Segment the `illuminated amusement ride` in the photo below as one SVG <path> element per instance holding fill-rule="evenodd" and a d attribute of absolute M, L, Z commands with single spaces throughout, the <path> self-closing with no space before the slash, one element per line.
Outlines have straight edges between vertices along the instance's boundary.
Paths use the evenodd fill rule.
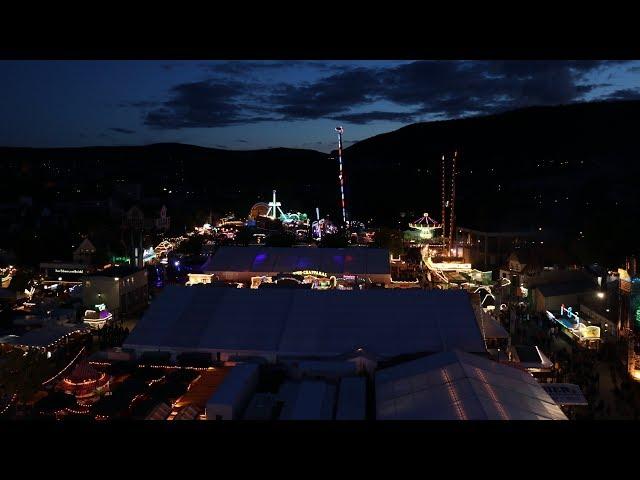
<path fill-rule="evenodd" d="M 280 219 L 285 226 L 308 226 L 309 222 L 307 214 L 299 212 L 290 212 L 286 213 L 280 208 L 282 204 L 276 200 L 276 191 L 274 188 L 273 193 L 273 200 L 267 204 L 268 206 L 268 210 L 264 216 L 271 218 L 273 220 Z"/>
<path fill-rule="evenodd" d="M 338 134 L 338 151 L 339 173 L 340 192 L 341 196 L 341 202 L 343 222 L 344 225 L 347 225 L 347 218 L 345 201 L 344 186 L 343 170 L 342 153 L 342 148 L 343 142 L 342 138 L 344 130 L 342 126 L 335 127 L 335 129 Z"/>

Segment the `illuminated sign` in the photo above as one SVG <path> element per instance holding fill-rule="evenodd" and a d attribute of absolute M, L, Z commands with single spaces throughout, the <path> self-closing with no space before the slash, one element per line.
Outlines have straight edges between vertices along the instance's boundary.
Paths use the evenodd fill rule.
<path fill-rule="evenodd" d="M 328 277 L 327 273 L 319 271 L 313 270 L 303 270 L 299 271 L 295 271 L 291 273 L 294 275 L 303 275 L 301 276 L 309 275 L 321 277 Z"/>
<path fill-rule="evenodd" d="M 130 258 L 126 256 L 113 256 L 112 258 L 112 262 L 115 263 L 128 263 L 130 262 Z"/>
<path fill-rule="evenodd" d="M 64 273 L 79 274 L 83 274 L 84 272 L 84 270 L 80 269 L 75 269 L 71 270 L 67 269 L 55 269 L 55 272 L 58 273 Z"/>
<path fill-rule="evenodd" d="M 579 318 L 577 314 L 572 311 L 572 307 L 565 307 L 565 306 L 563 303 L 561 306 L 561 314 L 562 316 L 565 312 L 569 318 L 575 318 L 578 322 L 579 320 Z"/>
<path fill-rule="evenodd" d="M 631 280 L 631 278 L 628 272 L 624 269 L 619 268 L 618 270 L 618 274 L 621 280 L 626 280 L 624 281 L 630 282 Z"/>
<path fill-rule="evenodd" d="M 444 271 L 451 270 L 464 270 L 471 269 L 471 263 L 455 263 L 445 262 L 437 263 L 433 262 L 433 267 Z"/>
<path fill-rule="evenodd" d="M 597 326 L 592 326 L 584 326 L 584 328 L 580 328 L 580 332 L 583 338 L 588 339 L 599 339 L 600 337 L 600 328 Z"/>

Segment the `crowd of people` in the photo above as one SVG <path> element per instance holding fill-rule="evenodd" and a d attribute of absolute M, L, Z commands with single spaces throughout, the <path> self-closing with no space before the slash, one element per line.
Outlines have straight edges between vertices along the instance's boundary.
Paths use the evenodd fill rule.
<path fill-rule="evenodd" d="M 588 406 L 569 409 L 570 418 L 586 419 L 603 418 L 630 418 L 637 419 L 640 415 L 640 393 L 637 385 L 629 380 L 618 357 L 617 346 L 614 339 L 602 342 L 599 349 L 595 350 L 584 349 L 572 344 L 562 332 L 559 326 L 550 323 L 543 315 L 529 317 L 528 321 L 522 317 L 515 333 L 522 342 L 540 346 L 554 364 L 556 372 L 556 381 L 560 383 L 570 383 L 579 385 L 589 404 Z M 602 377 L 610 377 L 610 381 Z"/>

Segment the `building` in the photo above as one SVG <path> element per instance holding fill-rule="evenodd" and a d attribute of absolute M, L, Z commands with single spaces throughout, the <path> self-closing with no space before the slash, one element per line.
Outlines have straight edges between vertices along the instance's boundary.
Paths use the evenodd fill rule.
<path fill-rule="evenodd" d="M 520 297 L 524 299 L 533 297 L 529 295 L 530 291 L 538 286 L 553 283 L 559 283 L 575 281 L 587 281 L 592 280 L 592 276 L 585 271 L 576 268 L 572 258 L 561 249 L 537 247 L 533 249 L 518 249 L 513 251 L 499 271 L 500 279 L 510 280 L 508 295 L 512 298 Z"/>
<path fill-rule="evenodd" d="M 84 361 L 75 366 L 72 372 L 63 379 L 58 386 L 60 390 L 75 397 L 79 405 L 88 405 L 96 402 L 102 393 L 108 391 L 110 378 L 106 373 L 97 371 L 88 362 Z"/>
<path fill-rule="evenodd" d="M 55 352 L 65 347 L 70 343 L 80 339 L 89 331 L 89 327 L 81 325 L 49 325 L 41 328 L 29 331 L 21 336 L 5 336 L 2 341 L 6 344 L 25 350 L 38 350 L 50 357 Z"/>
<path fill-rule="evenodd" d="M 248 404 L 255 389 L 258 381 L 259 366 L 255 364 L 247 364 L 236 365 L 224 378 L 221 384 L 206 403 L 206 416 L 208 420 L 225 420 L 238 419 Z"/>
<path fill-rule="evenodd" d="M 283 247 L 268 247 L 250 246 L 248 247 L 222 247 L 201 267 L 204 273 L 213 274 L 223 281 L 250 283 L 253 276 L 270 277 L 283 273 L 315 274 L 317 276 L 368 280 L 374 283 L 391 284 L 390 259 L 388 250 L 358 247 L 347 248 Z"/>
<path fill-rule="evenodd" d="M 275 394 L 262 392 L 254 395 L 251 400 L 243 415 L 243 420 L 260 420 L 264 421 L 271 420 L 275 420 L 277 415 L 277 398 Z"/>
<path fill-rule="evenodd" d="M 198 286 L 167 286 L 151 305 L 124 343 L 124 347 L 133 349 L 138 353 L 160 351 L 170 352 L 173 357 L 183 352 L 208 352 L 217 360 L 251 357 L 262 357 L 270 361 L 286 358 L 336 359 L 359 348 L 382 359 L 401 355 L 444 351 L 453 349 L 485 353 L 484 341 L 468 294 L 463 291 L 377 289 L 345 291 L 332 290 L 314 291 L 303 289 L 274 289 L 260 290 Z"/>
<path fill-rule="evenodd" d="M 497 266 L 503 263 L 514 247 L 523 246 L 529 246 L 535 244 L 537 239 L 542 236 L 539 232 L 533 231 L 485 231 L 468 228 L 459 227 L 457 230 L 456 252 L 456 256 L 462 256 L 465 262 L 484 265 L 486 267 L 493 266 Z"/>
<path fill-rule="evenodd" d="M 84 288 L 83 293 L 83 302 L 86 308 L 102 310 L 104 305 L 114 318 L 119 318 L 123 315 L 139 311 L 148 305 L 148 294 L 147 271 L 130 266 L 123 265 L 121 266 L 113 266 L 101 271 L 83 277 Z"/>
<path fill-rule="evenodd" d="M 288 376 L 294 379 L 302 379 L 303 377 L 318 378 L 337 380 L 343 377 L 357 374 L 358 370 L 358 365 L 354 362 L 344 360 L 340 361 L 302 360 L 304 361 L 291 360 L 284 362 L 288 371 Z"/>
<path fill-rule="evenodd" d="M 617 336 L 618 306 L 617 301 L 610 301 L 607 295 L 601 292 L 597 292 L 592 296 L 586 296 L 581 299 L 580 306 L 580 311 L 584 320 L 592 324 L 600 326 L 603 336 Z"/>
<path fill-rule="evenodd" d="M 540 381 L 551 380 L 555 373 L 553 370 L 554 366 L 553 362 L 536 346 L 522 345 L 514 345 L 509 348 L 510 361 L 516 364 L 530 373 Z"/>
<path fill-rule="evenodd" d="M 123 224 L 135 230 L 160 231 L 167 231 L 170 227 L 170 218 L 167 214 L 167 209 L 165 205 L 149 205 L 135 204 L 124 213 Z"/>
<path fill-rule="evenodd" d="M 191 285 L 204 284 L 210 284 L 214 282 L 213 274 L 189 273 L 188 274 L 188 280 L 185 284 L 189 286 Z"/>
<path fill-rule="evenodd" d="M 78 264 L 89 265 L 94 265 L 94 257 L 96 253 L 96 248 L 92 242 L 86 237 L 80 244 L 73 254 L 73 262 Z"/>
<path fill-rule="evenodd" d="M 334 416 L 334 412 L 336 397 L 336 389 L 335 385 L 323 381 L 315 380 L 306 380 L 301 382 L 285 382 L 281 387 L 278 393 L 278 401 L 283 403 L 282 409 L 279 420 L 332 420 Z"/>
<path fill-rule="evenodd" d="M 366 401 L 367 399 L 366 378 L 361 376 L 357 377 L 346 377 L 341 379 L 338 390 L 338 396 L 335 420 L 366 420 Z"/>
<path fill-rule="evenodd" d="M 596 287 L 594 283 L 588 280 L 579 280 L 575 281 L 558 283 L 551 283 L 538 286 L 534 289 L 534 302 L 535 310 L 539 312 L 552 311 L 559 311 L 562 305 L 569 306 L 578 306 L 583 298 L 587 296 L 594 296 Z"/>
<path fill-rule="evenodd" d="M 44 284 L 61 283 L 81 283 L 83 276 L 88 275 L 95 271 L 96 269 L 90 265 L 82 263 L 58 262 L 40 262 L 40 267 L 44 280 Z"/>
<path fill-rule="evenodd" d="M 530 373 L 471 354 L 458 351 L 452 351 L 433 355 L 381 370 L 375 376 L 376 415 L 378 420 L 568 420 L 561 410 Z"/>

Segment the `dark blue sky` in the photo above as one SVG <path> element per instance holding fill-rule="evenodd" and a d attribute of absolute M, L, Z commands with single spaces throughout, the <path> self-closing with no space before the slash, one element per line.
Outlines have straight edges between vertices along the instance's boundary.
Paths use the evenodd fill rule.
<path fill-rule="evenodd" d="M 218 148 L 244 149 L 286 146 L 328 151 L 335 146 L 334 127 L 341 123 L 345 128 L 345 140 L 347 144 L 415 122 L 493 113 L 530 105 L 549 105 L 603 99 L 640 98 L 640 62 L 570 61 L 262 61 L 0 61 L 0 145 L 42 147 L 103 145 L 135 145 L 162 142 L 179 142 Z"/>

